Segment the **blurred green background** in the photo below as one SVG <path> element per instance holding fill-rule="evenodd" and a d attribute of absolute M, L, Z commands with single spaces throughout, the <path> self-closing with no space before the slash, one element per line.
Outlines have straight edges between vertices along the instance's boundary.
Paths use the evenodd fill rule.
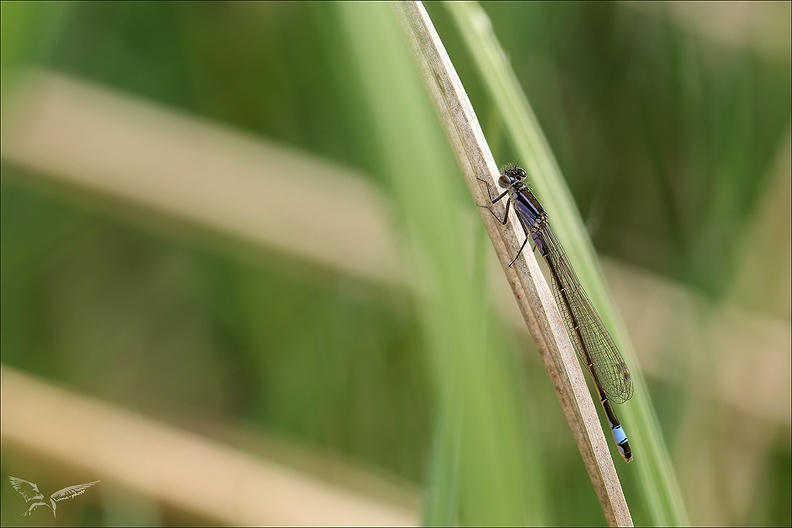
<path fill-rule="evenodd" d="M 443 452 L 438 402 L 443 393 L 441 368 L 427 351 L 432 340 L 426 306 L 406 289 L 341 272 L 275 246 L 250 253 L 244 242 L 138 206 L 116 207 L 118 198 L 60 181 L 56 170 L 35 170 L 7 152 L 6 143 L 17 132 L 4 116 L 16 107 L 15 85 L 36 67 L 67 75 L 290 148 L 301 156 L 354 170 L 390 202 L 398 192 L 390 159 L 382 158 L 382 137 L 415 135 L 415 129 L 378 130 L 370 105 L 387 105 L 391 94 L 366 102 L 360 72 L 348 14 L 356 4 L 292 3 L 2 3 L 3 106 L 1 331 L 3 365 L 241 448 L 229 431 L 253 430 L 312 452 L 344 456 L 428 498 L 440 484 L 430 476 Z M 612 286 L 618 306 L 646 308 L 640 326 L 627 325 L 646 375 L 693 524 L 790 525 L 790 377 L 763 378 L 762 373 L 788 372 L 790 328 L 790 39 L 788 3 L 703 4 L 551 3 L 489 2 L 483 5 L 552 147 L 611 280 L 623 272 L 675 295 L 672 303 L 654 290 Z M 525 415 L 493 435 L 518 430 L 533 442 L 514 467 L 528 480 L 500 484 L 519 491 L 541 489 L 526 499 L 524 522 L 560 525 L 605 524 L 599 505 L 533 343 L 485 310 L 488 340 L 517 379 L 500 379 Z M 491 103 L 443 5 L 426 6 L 470 95 L 498 163 L 516 162 L 503 137 L 502 120 Z M 210 521 L 166 502 L 145 514 L 119 502 L 141 500 L 128 490 L 121 500 L 79 498 L 68 505 L 76 513 L 51 522 L 79 524 L 185 524 Z M 7 475 L 51 477 L 58 472 L 35 458 L 3 444 L 2 523 L 23 525 L 21 498 L 9 487 Z M 447 147 L 431 148 L 454 203 L 475 212 Z M 618 467 L 635 523 L 652 523 L 628 465 Z M 323 211 L 303 209 L 300 196 L 283 196 L 296 216 L 311 215 L 321 224 Z M 661 303 L 680 314 L 696 313 L 695 320 L 652 319 Z M 397 205 L 394 223 L 409 247 L 413 220 L 399 217 Z M 734 342 L 721 337 L 724 327 L 738 333 L 742 323 L 751 327 Z M 724 392 L 715 372 L 736 370 Z M 463 511 L 487 511 L 465 503 L 459 520 L 483 519 Z M 474 269 L 476 257 L 458 255 L 460 269 Z M 401 111 L 435 119 L 427 105 Z M 492 252 L 476 230 L 478 257 Z M 277 449 L 261 455 L 279 460 Z M 751 402 L 757 391 L 770 396 Z"/>

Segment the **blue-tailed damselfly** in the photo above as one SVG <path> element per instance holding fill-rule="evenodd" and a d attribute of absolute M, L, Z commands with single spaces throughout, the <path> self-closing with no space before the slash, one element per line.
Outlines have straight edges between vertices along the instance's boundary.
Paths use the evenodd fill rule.
<path fill-rule="evenodd" d="M 548 222 L 547 215 L 537 199 L 525 183 L 526 171 L 519 166 L 507 166 L 502 170 L 498 183 L 505 191 L 493 198 L 488 181 L 478 178 L 486 183 L 491 202 L 496 203 L 509 195 L 503 220 L 490 210 L 499 222 L 506 224 L 510 207 L 512 205 L 526 237 L 510 266 L 516 261 L 529 239 L 533 240 L 547 264 L 552 278 L 553 291 L 571 341 L 581 362 L 587 366 L 595 385 L 620 454 L 628 463 L 632 458 L 632 452 L 626 436 L 610 402 L 623 403 L 633 396 L 633 386 L 630 373 L 622 357 L 593 305 L 581 285 L 563 249 Z"/>

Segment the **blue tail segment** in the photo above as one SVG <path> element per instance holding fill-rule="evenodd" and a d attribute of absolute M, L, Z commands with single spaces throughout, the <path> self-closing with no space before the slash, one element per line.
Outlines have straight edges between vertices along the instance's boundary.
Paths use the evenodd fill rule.
<path fill-rule="evenodd" d="M 607 417 L 610 428 L 620 453 L 626 462 L 630 462 L 632 459 L 632 453 L 627 436 L 622 427 L 620 422 L 616 416 L 610 401 L 606 398 L 602 398 L 601 401 Z"/>
<path fill-rule="evenodd" d="M 615 425 L 609 421 L 612 433 L 622 457 L 629 463 L 632 459 L 632 454 L 628 439 L 621 425 L 618 423 Z"/>

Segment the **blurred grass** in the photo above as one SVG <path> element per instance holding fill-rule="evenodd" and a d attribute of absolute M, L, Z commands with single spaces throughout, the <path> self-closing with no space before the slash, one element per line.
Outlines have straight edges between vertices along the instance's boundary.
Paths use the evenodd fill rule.
<path fill-rule="evenodd" d="M 471 276 L 471 267 L 463 262 L 465 253 L 456 215 L 462 197 L 449 182 L 457 171 L 399 27 L 395 24 L 390 7 L 384 4 L 341 4 L 337 4 L 363 91 L 361 101 L 372 117 L 371 130 L 380 163 L 371 169 L 385 171 L 398 208 L 397 217 L 408 237 L 409 259 L 420 286 L 417 311 L 422 322 L 425 347 L 434 373 L 438 420 L 436 436 L 447 441 L 437 444 L 432 456 L 449 462 L 434 469 L 448 474 L 439 480 L 459 479 L 445 494 L 432 493 L 444 488 L 428 488 L 425 521 L 430 524 L 505 525 L 544 523 L 538 489 L 525 480 L 531 469 L 529 438 L 522 438 L 519 424 L 526 411 L 517 406 L 521 385 L 506 384 L 517 360 L 500 349 L 486 346 L 485 324 L 489 315 L 475 284 L 485 282 L 481 272 L 476 283 Z"/>
<path fill-rule="evenodd" d="M 636 459 L 635 470 L 641 481 L 640 491 L 646 504 L 652 524 L 682 526 L 689 524 L 679 488 L 642 373 L 638 370 L 634 352 L 627 339 L 614 330 L 623 326 L 613 324 L 619 319 L 605 291 L 604 281 L 592 247 L 587 243 L 585 229 L 574 209 L 574 205 L 555 160 L 527 99 L 523 95 L 518 82 L 505 61 L 502 49 L 490 30 L 490 25 L 485 12 L 475 3 L 448 3 L 448 10 L 480 71 L 481 75 L 498 112 L 509 117 L 506 123 L 509 138 L 528 171 L 530 183 L 545 199 L 554 227 L 561 240 L 566 240 L 567 252 L 584 285 L 604 320 L 609 322 L 613 337 L 631 368 L 633 382 L 636 388 L 636 397 L 619 412 L 630 437 Z"/>
<path fill-rule="evenodd" d="M 33 65 L 55 68 L 359 167 L 394 200 L 417 255 L 436 255 L 421 261 L 452 301 L 408 300 L 402 293 L 377 290 L 346 277 L 295 273 L 277 256 L 253 263 L 175 235 L 82 207 L 51 189 L 21 184 L 33 176 L 3 162 L 1 187 L 2 243 L 0 343 L 3 363 L 158 416 L 180 416 L 187 422 L 220 414 L 266 425 L 364 460 L 417 483 L 428 483 L 428 506 L 451 504 L 454 494 L 466 498 L 459 521 L 476 522 L 496 511 L 492 519 L 555 524 L 601 524 L 601 513 L 547 381 L 533 369 L 515 368 L 518 345 L 480 306 L 472 264 L 466 264 L 446 222 L 448 204 L 467 199 L 448 152 L 429 130 L 433 110 L 410 95 L 405 71 L 387 62 L 363 68 L 396 42 L 369 35 L 388 23 L 373 14 L 368 28 L 362 5 L 323 6 L 306 3 L 91 3 L 45 4 L 3 2 L 3 93 L 19 67 Z M 745 245 L 740 243 L 773 176 L 770 169 L 789 135 L 790 58 L 713 40 L 682 25 L 665 11 L 641 11 L 620 3 L 488 3 L 483 6 L 524 87 L 578 205 L 589 224 L 598 251 L 672 279 L 717 303 L 730 293 Z M 729 507 L 728 491 L 717 487 L 722 503 L 696 500 L 703 489 L 684 488 L 694 523 L 789 525 L 789 428 L 782 425 L 760 458 L 758 487 L 746 510 Z M 452 407 L 442 401 L 441 370 L 454 367 L 475 384 L 465 404 L 490 405 L 472 414 L 485 424 L 494 409 L 509 418 L 471 436 L 515 463 L 506 482 L 495 481 L 498 466 L 484 468 L 490 479 L 466 480 L 469 489 L 445 490 L 434 482 L 452 481 L 455 463 L 471 471 L 487 459 L 455 461 Z M 701 442 L 691 446 L 674 434 L 688 405 L 690 375 L 670 384 L 649 381 L 671 451 L 726 451 L 729 438 L 716 426 Z M 485 125 L 510 116 L 493 116 L 492 105 L 441 8 L 427 5 Z M 511 494 L 532 489 L 536 480 L 545 491 L 511 499 L 518 505 L 469 497 L 481 486 Z M 636 524 L 650 522 L 630 470 L 621 473 Z M 3 525 L 18 523 L 18 496 L 8 495 L 7 479 L 1 484 Z M 490 375 L 473 376 L 483 351 L 493 355 Z M 453 332 L 455 321 L 476 321 L 468 342 Z M 790 313 L 756 304 L 752 308 L 788 323 Z M 777 262 L 789 245 L 768 248 L 767 263 Z M 506 145 L 494 148 L 499 161 L 517 161 Z M 684 364 L 683 350 L 668 350 L 668 362 Z M 534 430 L 536 446 L 513 452 Z M 488 384 L 499 380 L 505 387 L 482 398 Z M 456 352 L 469 363 L 454 366 L 448 358 Z M 184 523 L 172 511 L 159 522 Z M 96 511 L 88 511 L 83 524 L 97 524 Z M 764 298 L 780 295 L 768 280 Z M 432 509 L 430 519 L 452 519 Z M 434 434 L 440 446 L 428 456 Z"/>

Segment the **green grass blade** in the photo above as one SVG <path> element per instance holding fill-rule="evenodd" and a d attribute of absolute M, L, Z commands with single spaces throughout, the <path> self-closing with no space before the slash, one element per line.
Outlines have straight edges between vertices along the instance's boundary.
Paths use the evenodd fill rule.
<path fill-rule="evenodd" d="M 399 221 L 407 237 L 412 275 L 421 293 L 417 301 L 425 345 L 435 382 L 438 406 L 438 444 L 433 451 L 435 461 L 427 493 L 425 521 L 483 525 L 543 524 L 541 501 L 531 481 L 531 463 L 526 459 L 531 440 L 526 439 L 520 386 L 510 383 L 514 360 L 500 347 L 487 348 L 486 325 L 479 293 L 472 276 L 457 215 L 463 195 L 455 164 L 391 6 L 383 3 L 332 3 L 346 35 L 358 73 L 357 80 L 375 141 L 377 166 L 390 185 Z"/>
<path fill-rule="evenodd" d="M 529 173 L 529 177 L 551 216 L 553 225 L 579 275 L 580 279 L 623 353 L 632 373 L 636 389 L 634 398 L 619 410 L 634 449 L 635 462 L 630 469 L 634 468 L 641 483 L 641 492 L 647 505 L 652 523 L 660 525 L 688 525 L 687 515 L 680 491 L 649 395 L 645 381 L 638 368 L 635 354 L 610 299 L 591 243 L 555 160 L 527 99 L 494 34 L 486 14 L 478 4 L 449 2 L 445 4 L 457 26 L 478 70 L 481 79 L 504 119 L 508 137 Z"/>

